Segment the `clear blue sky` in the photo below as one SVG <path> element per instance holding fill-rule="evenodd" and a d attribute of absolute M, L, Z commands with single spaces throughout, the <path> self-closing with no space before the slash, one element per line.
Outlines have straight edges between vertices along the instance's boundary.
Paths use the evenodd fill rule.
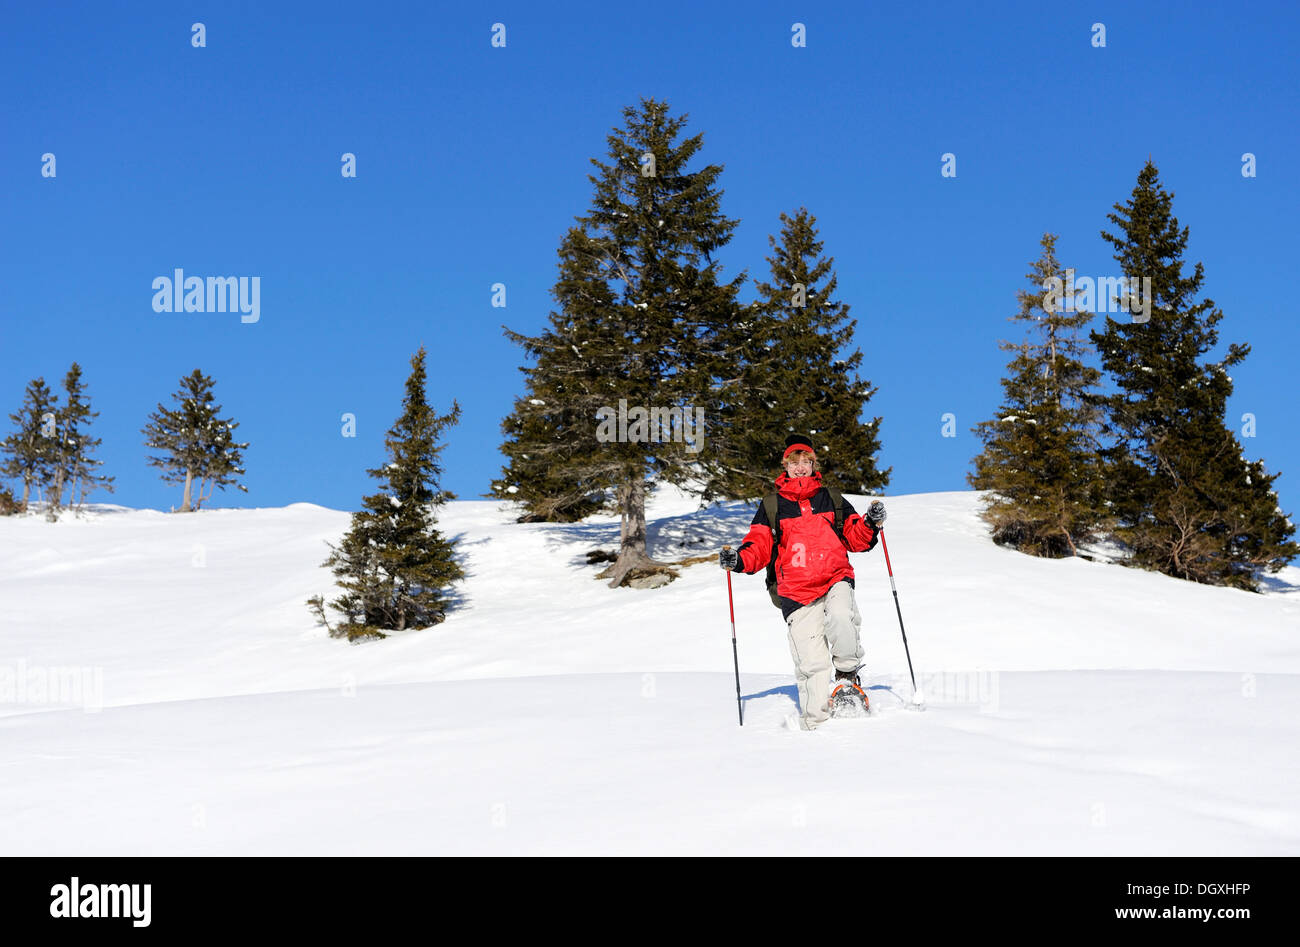
<path fill-rule="evenodd" d="M 1221 339 L 1255 346 L 1237 371 L 1229 421 L 1253 412 L 1258 428 L 1246 451 L 1277 471 L 1284 510 L 1300 514 L 1300 438 L 1294 370 L 1300 330 L 1288 293 L 1297 257 L 1297 10 L 1292 3 L 969 3 L 499 4 L 225 3 L 11 4 L 0 41 L 0 412 L 15 411 L 31 376 L 58 383 L 72 360 L 82 363 L 118 493 L 97 499 L 168 509 L 181 494 L 147 467 L 139 428 L 194 367 L 216 377 L 218 397 L 247 440 L 248 494 L 218 493 L 214 504 L 270 506 L 305 500 L 348 510 L 375 487 L 363 470 L 382 461 L 382 434 L 396 416 L 411 352 L 426 344 L 434 405 L 463 404 L 463 423 L 450 433 L 445 485 L 467 499 L 483 494 L 501 466 L 499 422 L 521 389 L 520 357 L 499 326 L 535 333 L 550 310 L 558 238 L 589 203 L 588 158 L 604 155 L 606 133 L 642 95 L 665 100 L 705 136 L 704 160 L 725 165 L 723 212 L 742 221 L 722 262 L 758 276 L 780 213 L 805 205 L 817 216 L 873 382 L 891 493 L 960 489 L 978 443 L 968 430 L 997 406 L 1005 357 L 997 348 L 1043 231 L 1059 232 L 1058 257 L 1083 275 L 1119 275 L 1099 231 L 1113 202 L 1126 200 L 1149 153 L 1191 234 L 1188 260 L 1206 263 L 1206 292 L 1225 311 Z M 154 313 L 151 280 L 180 267 L 189 275 L 261 276 L 261 321 L 247 326 L 232 314 Z M 340 176 L 342 153 L 357 154 L 357 179 Z M 1241 177 L 1242 152 L 1257 155 L 1258 178 Z M 507 284 L 507 309 L 490 307 L 494 282 Z M 942 153 L 957 155 L 957 178 L 940 177 Z M 342 413 L 356 414 L 358 437 L 340 437 Z M 792 23 L 806 23 L 807 48 L 791 47 Z M 56 154 L 57 178 L 41 177 L 41 155 Z M 194 21 L 206 24 L 206 49 L 190 46 Z M 492 23 L 506 24 L 506 48 L 490 46 Z M 956 414 L 958 437 L 941 437 L 943 413 Z M 1106 48 L 1091 46 L 1093 22 L 1106 25 Z"/>

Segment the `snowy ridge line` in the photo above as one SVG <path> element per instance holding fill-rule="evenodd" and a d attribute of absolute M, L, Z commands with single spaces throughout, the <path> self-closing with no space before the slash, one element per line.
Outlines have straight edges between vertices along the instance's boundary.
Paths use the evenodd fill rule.
<path fill-rule="evenodd" d="M 319 564 L 347 527 L 348 513 L 309 505 L 177 515 L 125 511 L 92 517 L 93 528 L 0 518 L 0 666 L 88 667 L 102 672 L 106 698 L 116 705 L 225 695 L 328 690 L 350 679 L 372 683 L 516 679 L 567 674 L 725 672 L 732 664 L 725 578 L 710 561 L 682 568 L 678 580 L 659 590 L 607 589 L 585 553 L 617 543 L 618 518 L 598 516 L 576 524 L 519 524 L 499 501 L 454 501 L 444 509 L 439 528 L 458 538 L 468 579 L 456 590 L 461 602 L 444 624 L 353 647 L 328 638 L 304 604 L 312 594 L 332 595 L 331 576 Z M 890 548 L 917 675 L 996 668 L 1002 671 L 1139 669 L 1300 673 L 1300 569 L 1285 570 L 1267 595 L 1208 587 L 1100 562 L 1034 559 L 992 544 L 978 515 L 979 494 L 969 491 L 888 497 Z M 664 487 L 652 496 L 648 516 L 652 552 L 667 559 L 706 554 L 742 536 L 754 512 L 748 503 L 732 503 L 698 512 L 694 498 Z M 868 676 L 893 681 L 907 670 L 883 560 L 878 552 L 853 555 Z M 757 576 L 735 576 L 733 581 L 741 674 L 792 674 L 785 628 Z"/>

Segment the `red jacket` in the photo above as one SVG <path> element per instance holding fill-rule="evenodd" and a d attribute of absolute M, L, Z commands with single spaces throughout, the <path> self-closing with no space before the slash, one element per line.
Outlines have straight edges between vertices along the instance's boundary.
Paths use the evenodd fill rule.
<path fill-rule="evenodd" d="M 834 531 L 834 505 L 829 493 L 822 484 L 820 473 L 793 479 L 783 473 L 776 480 L 780 542 L 776 564 L 777 588 L 786 617 L 796 609 L 822 596 L 838 581 L 847 580 L 852 584 L 855 576 L 846 553 L 868 551 L 877 543 L 878 530 L 857 513 L 846 498 L 843 502 L 843 543 Z M 749 530 L 738 549 L 741 571 L 751 574 L 764 570 L 771 559 L 773 535 L 764 507 L 760 504 Z"/>

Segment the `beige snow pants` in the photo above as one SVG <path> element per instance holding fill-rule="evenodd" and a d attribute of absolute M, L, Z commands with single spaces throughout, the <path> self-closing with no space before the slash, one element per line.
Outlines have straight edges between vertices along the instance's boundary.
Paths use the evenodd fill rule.
<path fill-rule="evenodd" d="M 845 580 L 834 584 L 826 594 L 792 613 L 787 621 L 789 642 L 794 663 L 801 716 L 800 727 L 809 731 L 829 718 L 829 700 L 834 668 L 849 672 L 861 664 L 863 653 L 859 635 L 861 617 L 857 607 L 852 586 Z"/>

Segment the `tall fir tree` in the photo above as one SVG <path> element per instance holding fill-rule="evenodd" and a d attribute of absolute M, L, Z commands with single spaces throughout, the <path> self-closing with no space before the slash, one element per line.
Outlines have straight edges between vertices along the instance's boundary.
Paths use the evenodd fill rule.
<path fill-rule="evenodd" d="M 804 207 L 792 216 L 782 212 L 780 240 L 770 235 L 770 282 L 755 281 L 759 297 L 727 331 L 731 337 L 721 350 L 732 365 L 739 363 L 739 372 L 727 377 L 728 365 L 719 366 L 720 403 L 706 461 L 710 476 L 704 497 L 751 498 L 770 493 L 786 436 L 795 432 L 813 435 L 819 463 L 825 479 L 846 492 L 867 494 L 887 486 L 890 470 L 877 468 L 880 417 L 864 421 L 860 415 L 877 389 L 857 376 L 864 355 L 851 345 L 857 320 L 849 318 L 849 306 L 834 299 L 837 283 L 833 257 L 824 256 L 814 216 Z"/>
<path fill-rule="evenodd" d="M 384 632 L 430 627 L 443 621 L 452 600 L 447 588 L 465 576 L 455 557 L 455 545 L 436 528 L 436 509 L 455 496 L 440 488 L 442 432 L 459 421 L 461 408 L 454 400 L 450 413 L 438 416 L 426 401 L 426 353 L 423 345 L 411 360 L 411 372 L 406 382 L 402 413 L 384 439 L 389 463 L 367 472 L 381 483 L 381 492 L 363 498 L 361 510 L 353 514 L 350 529 L 323 565 L 331 569 L 343 594 L 329 604 L 345 618 L 337 627 L 329 626 L 320 595 L 308 601 L 333 636 L 355 640 L 384 636 Z"/>
<path fill-rule="evenodd" d="M 595 441 L 596 413 L 612 400 L 617 403 L 620 337 L 615 320 L 601 315 L 613 312 L 617 304 L 612 290 L 599 271 L 601 249 L 577 226 L 567 233 L 560 248 L 560 278 L 552 291 L 562 311 L 551 315 L 552 327 L 535 338 L 505 330 L 536 364 L 520 369 L 526 380 L 527 393 L 516 399 L 512 413 L 501 423 L 506 440 L 502 450 L 510 459 L 501 479 L 493 483 L 493 494 L 522 503 L 521 522 L 573 522 L 607 506 L 608 487 L 617 482 L 627 462 Z"/>
<path fill-rule="evenodd" d="M 46 492 L 49 501 L 47 517 L 54 520 L 62 506 L 65 488 L 69 491 L 69 505 L 80 509 L 86 495 L 97 487 L 112 492 L 114 478 L 98 473 L 104 462 L 93 457 L 102 440 L 91 436 L 88 428 L 99 413 L 92 411 L 79 364 L 74 361 L 64 379 L 65 403 L 56 413 L 56 434 L 52 467 L 47 475 L 49 480 Z"/>
<path fill-rule="evenodd" d="M 1103 331 L 1091 333 L 1105 368 L 1119 390 L 1102 399 L 1113 443 L 1106 452 L 1112 508 L 1118 519 L 1117 535 L 1131 548 L 1133 564 L 1197 582 L 1256 589 L 1260 571 L 1275 572 L 1300 552 L 1292 538 L 1295 529 L 1281 510 L 1263 461 L 1246 461 L 1240 442 L 1225 423 L 1226 403 L 1234 388 L 1228 370 L 1246 359 L 1250 346 L 1233 343 L 1219 361 L 1199 361 L 1218 346 L 1218 325 L 1223 315 L 1211 299 L 1197 299 L 1205 276 L 1199 261 L 1190 276 L 1184 274 L 1182 261 L 1190 231 L 1172 215 L 1173 194 L 1162 187 L 1155 165 L 1148 160 L 1128 201 L 1108 215 L 1119 233 L 1102 232 L 1127 278 L 1150 278 L 1149 321 L 1120 322 L 1107 317 Z"/>
<path fill-rule="evenodd" d="M 1037 556 L 1059 557 L 1077 555 L 1078 544 L 1093 539 L 1105 519 L 1101 465 L 1097 458 L 1100 413 L 1091 400 L 1101 373 L 1083 361 L 1091 349 L 1080 335 L 1094 315 L 1079 307 L 1071 272 L 1062 269 L 1055 255 L 1056 234 L 1043 234 L 1040 256 L 1026 276 L 1032 288 L 1018 291 L 1019 310 L 1011 320 L 1026 324 L 1026 338 L 1020 342 L 1001 341 L 1001 349 L 1016 353 L 1002 382 L 1003 400 L 994 417 L 973 428 L 984 447 L 967 479 L 975 489 L 988 491 L 982 516 L 991 526 L 994 541 Z"/>
<path fill-rule="evenodd" d="M 142 432 L 146 438 L 146 446 L 159 452 L 148 459 L 149 465 L 161 468 L 164 482 L 185 484 L 180 512 L 196 511 L 215 489 L 232 485 L 247 493 L 247 487 L 237 481 L 244 473 L 242 451 L 250 445 L 234 441 L 234 431 L 240 425 L 232 419 L 219 417 L 222 406 L 215 403 L 214 381 L 197 369 L 180 380 L 180 389 L 172 395 L 177 407 L 170 409 L 159 403 Z M 193 488 L 196 482 L 198 487 L 196 499 Z"/>
<path fill-rule="evenodd" d="M 714 253 L 729 242 L 736 223 L 721 214 L 720 164 L 688 170 L 702 146 L 702 134 L 682 138 L 687 116 L 674 117 L 665 103 L 643 98 L 638 107 L 624 108 L 624 125 L 608 135 L 608 162 L 593 159 L 591 208 L 564 237 L 559 250 L 559 277 L 553 291 L 558 307 L 537 337 L 505 330 L 535 363 L 523 369 L 526 389 L 502 425 L 508 462 L 492 494 L 522 503 L 522 519 L 569 520 L 610 505 L 621 514 L 620 552 L 616 561 L 603 575 L 614 587 L 638 573 L 664 569 L 646 550 L 645 501 L 652 483 L 697 484 L 701 474 L 699 435 L 693 423 L 713 406 L 714 373 L 725 360 L 723 328 L 738 318 L 737 294 L 745 274 L 723 283 Z"/>
<path fill-rule="evenodd" d="M 23 511 L 27 510 L 33 487 L 40 488 L 50 480 L 54 465 L 57 425 L 58 398 L 41 376 L 30 381 L 25 389 L 23 403 L 17 412 L 8 415 L 15 429 L 0 443 L 0 453 L 5 457 L 0 472 L 3 476 L 21 481 L 22 487 L 20 506 Z"/>

